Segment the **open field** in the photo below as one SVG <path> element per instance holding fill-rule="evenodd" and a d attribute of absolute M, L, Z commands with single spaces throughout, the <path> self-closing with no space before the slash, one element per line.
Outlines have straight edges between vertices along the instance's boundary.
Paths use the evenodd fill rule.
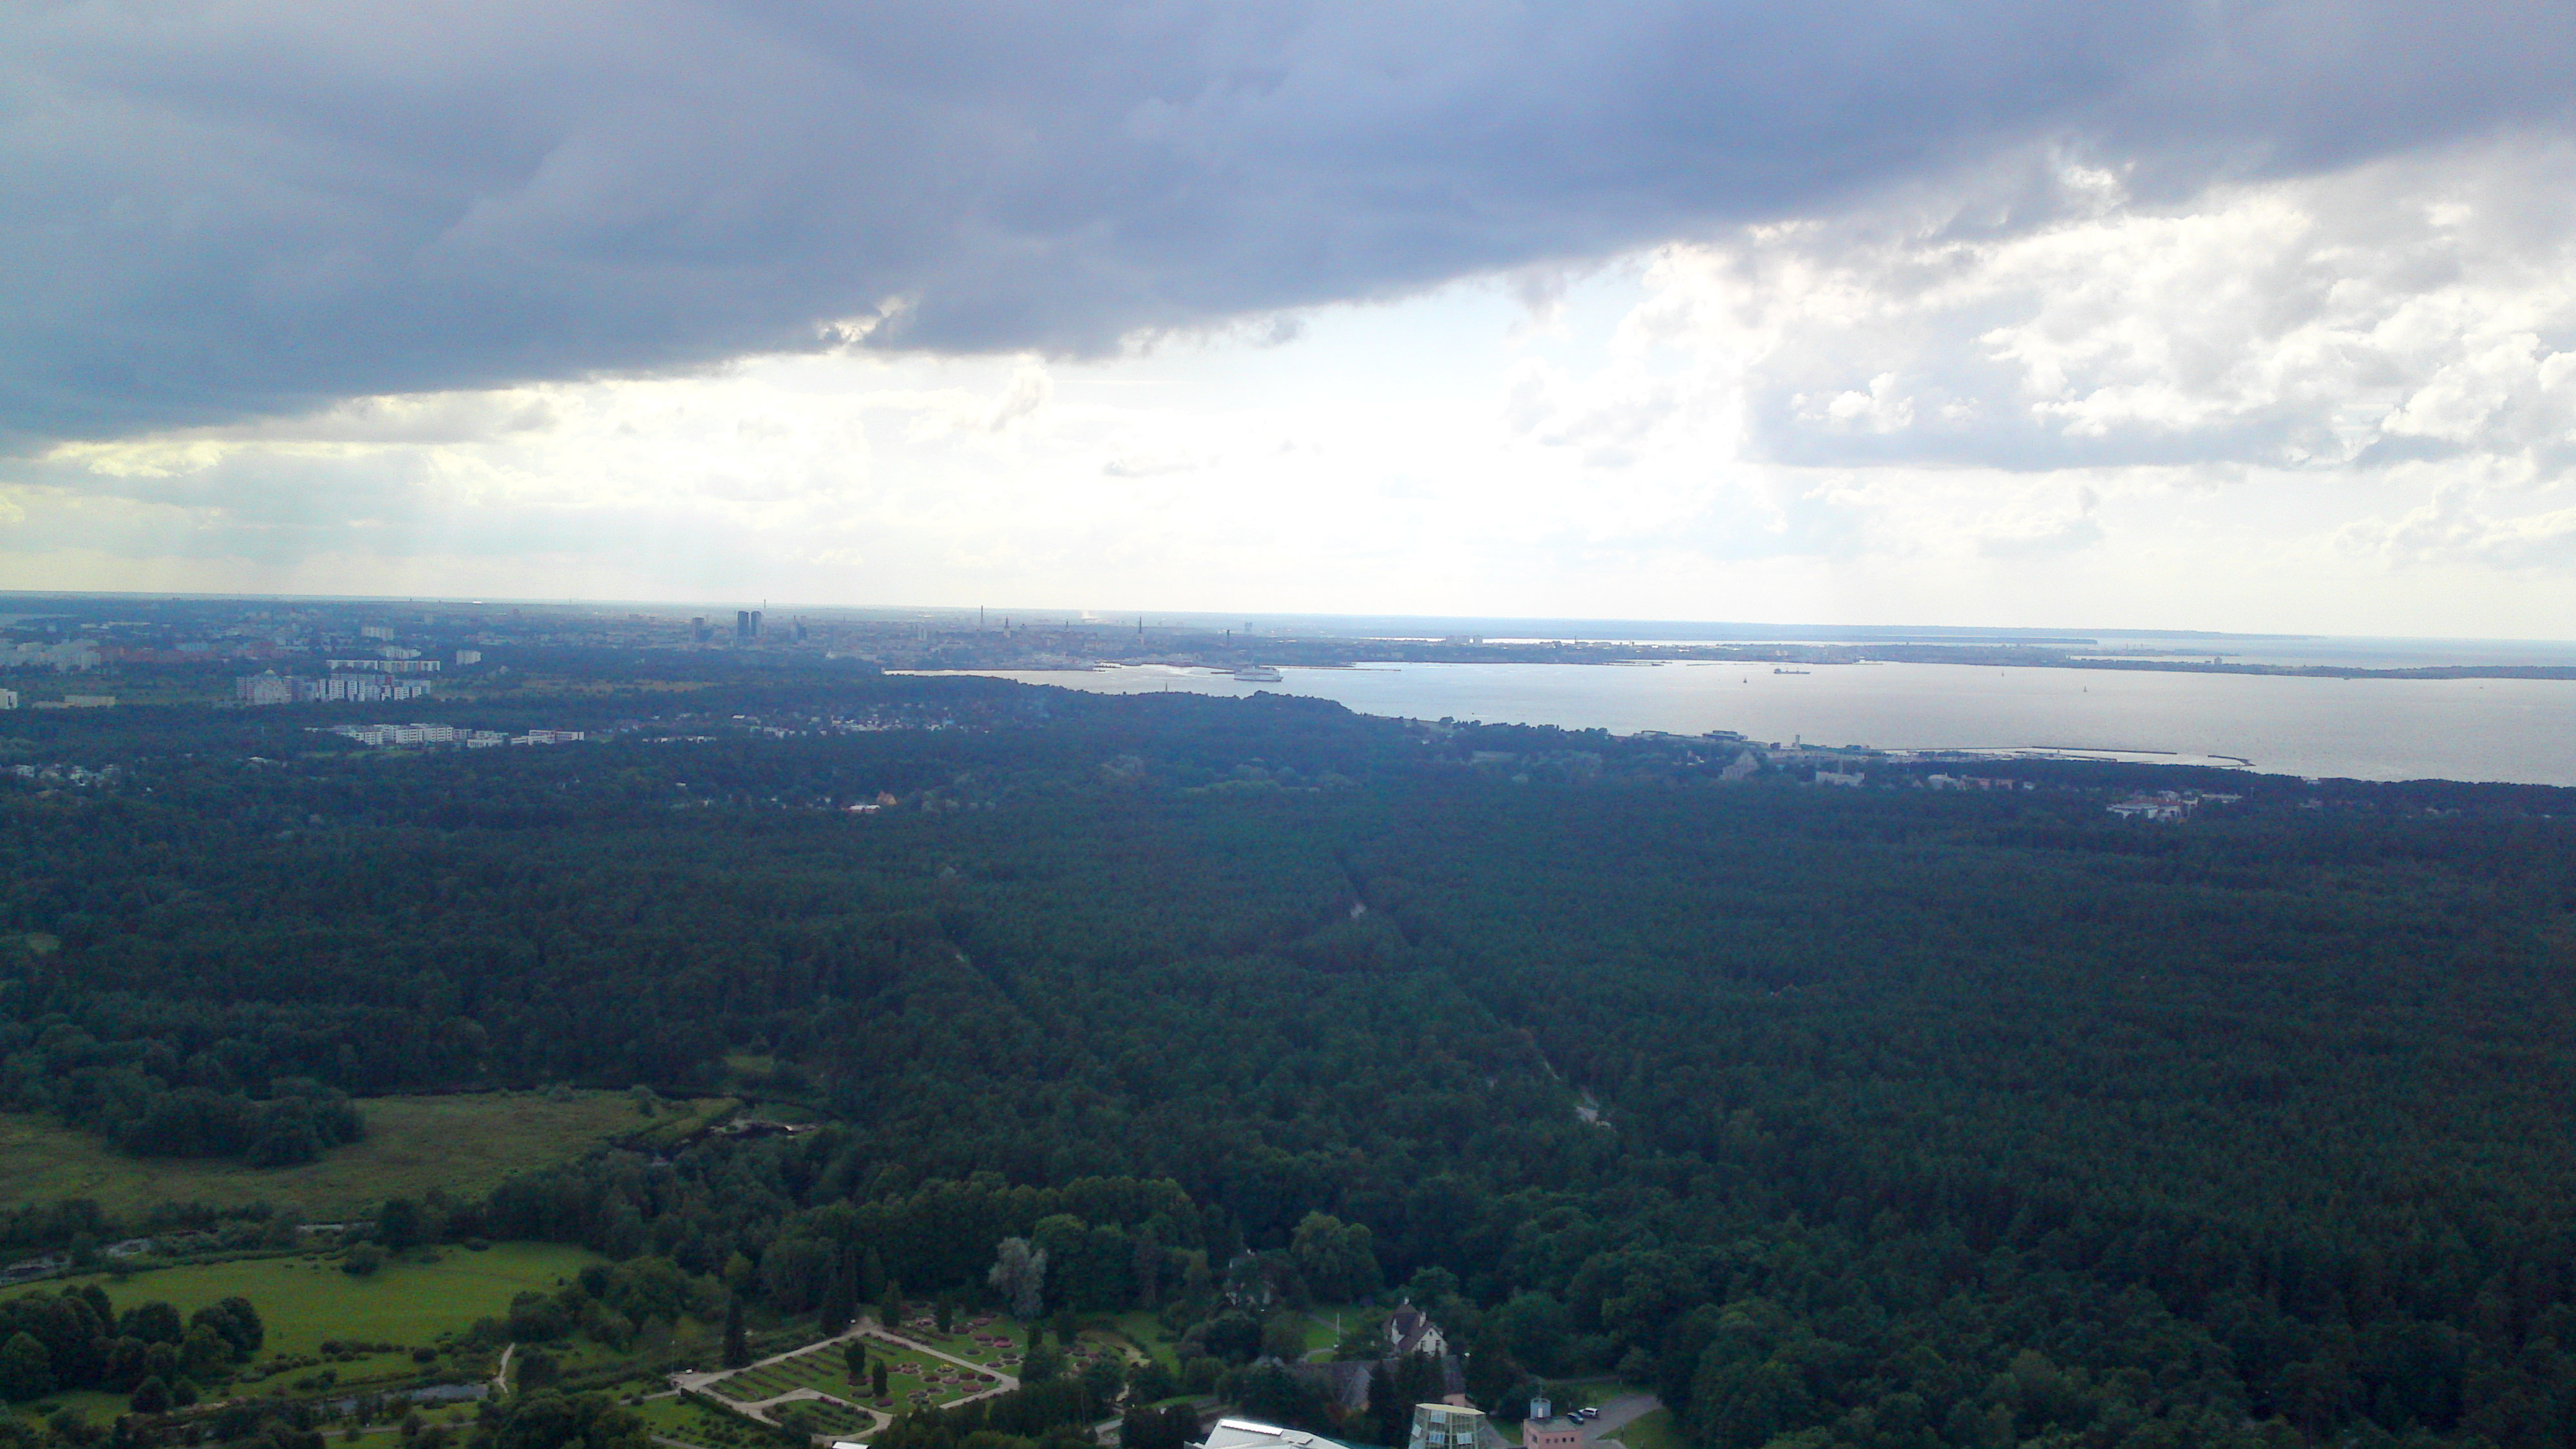
<path fill-rule="evenodd" d="M 183 1316 L 231 1294 L 251 1299 L 268 1331 L 258 1362 L 263 1367 L 282 1357 L 317 1357 L 324 1339 L 398 1345 L 398 1351 L 285 1371 L 285 1388 L 305 1376 L 329 1370 L 340 1386 L 418 1372 L 407 1350 L 428 1345 L 441 1333 L 465 1329 L 479 1317 L 504 1315 L 514 1293 L 550 1290 L 587 1263 L 599 1260 L 586 1250 L 562 1245 L 510 1243 L 475 1252 L 449 1246 L 438 1250 L 440 1261 L 428 1264 L 389 1259 L 375 1275 L 361 1279 L 342 1272 L 336 1259 L 280 1256 L 139 1272 L 120 1284 L 102 1276 L 48 1283 L 46 1289 L 94 1281 L 121 1307 L 154 1300 L 170 1302 Z"/>
<path fill-rule="evenodd" d="M 622 1092 L 504 1092 L 366 1099 L 357 1104 L 368 1126 L 367 1138 L 310 1164 L 259 1170 L 230 1161 L 132 1158 L 89 1136 L 29 1114 L 0 1113 L 0 1202 L 25 1203 L 91 1197 L 112 1217 L 128 1218 L 157 1203 L 195 1201 L 226 1207 L 254 1202 L 293 1203 L 315 1220 L 335 1220 L 392 1196 L 419 1195 L 436 1186 L 458 1195 L 478 1195 L 513 1173 L 571 1159 L 599 1143 L 694 1117 L 719 1104 L 669 1104 L 658 1118 L 642 1118 Z"/>
<path fill-rule="evenodd" d="M 1368 1304 L 1321 1305 L 1306 1313 L 1304 1344 L 1309 1358 L 1329 1360 L 1337 1347 L 1341 1330 L 1363 1322 L 1375 1311 Z"/>

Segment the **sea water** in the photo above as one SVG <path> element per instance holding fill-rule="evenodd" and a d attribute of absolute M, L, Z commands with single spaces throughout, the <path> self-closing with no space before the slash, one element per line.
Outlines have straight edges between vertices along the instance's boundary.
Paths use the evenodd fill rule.
<path fill-rule="evenodd" d="M 2426 778 L 2576 785 L 2576 681 L 2364 679 L 1924 664 L 1798 665 L 1806 673 L 1775 673 L 1775 666 L 1673 661 L 1629 664 L 1372 664 L 1351 668 L 1281 667 L 1283 683 L 1246 685 L 1220 673 L 1156 666 L 1077 671 L 994 671 L 1002 677 L 1102 692 L 1184 691 L 1239 696 L 1263 691 L 1322 697 L 1371 715 L 1690 734 L 1729 729 L 1759 741 L 1910 749 L 2058 749 L 2197 763 L 2236 763 L 2271 773 L 2380 780 Z"/>

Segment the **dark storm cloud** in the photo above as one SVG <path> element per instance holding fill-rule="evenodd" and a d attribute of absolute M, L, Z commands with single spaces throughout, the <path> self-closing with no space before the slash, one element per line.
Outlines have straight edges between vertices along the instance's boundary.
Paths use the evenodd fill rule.
<path fill-rule="evenodd" d="M 337 397 L 701 365 L 750 351 L 819 345 L 826 323 L 884 317 L 869 346 L 1097 351 L 1128 332 L 1404 290 L 1487 269 L 1607 253 L 1732 222 L 1815 210 L 2046 136 L 2138 163 L 2143 185 L 2190 189 L 2214 174 L 2325 166 L 2503 123 L 2555 125 L 2565 111 L 2570 12 L 2529 2 L 2449 6 L 1871 0 L 1831 7 L 1730 4 L 887 4 L 137 4 L 21 5 L 0 18 L 0 429 L 27 438 L 104 435 L 307 408 Z"/>

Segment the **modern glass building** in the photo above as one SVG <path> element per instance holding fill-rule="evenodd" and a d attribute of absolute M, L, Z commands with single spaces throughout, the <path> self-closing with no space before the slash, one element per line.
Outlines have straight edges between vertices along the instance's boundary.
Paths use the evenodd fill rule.
<path fill-rule="evenodd" d="M 1407 1449 L 1497 1449 L 1505 1443 L 1479 1410 L 1439 1403 L 1421 1403 L 1415 1407 Z"/>

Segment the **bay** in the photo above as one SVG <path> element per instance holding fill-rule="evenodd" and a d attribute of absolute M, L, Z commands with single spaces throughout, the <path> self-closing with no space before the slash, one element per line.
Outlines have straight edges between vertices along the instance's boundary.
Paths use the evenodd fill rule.
<path fill-rule="evenodd" d="M 1760 741 L 1905 749 L 2044 749 L 2230 765 L 2241 760 L 2266 773 L 2381 780 L 2425 778 L 2576 786 L 2576 681 L 2351 679 L 1908 664 L 1812 665 L 1805 674 L 1775 673 L 1771 666 L 1669 662 L 1617 665 L 1384 663 L 1344 669 L 1282 667 L 1280 683 L 1248 684 L 1217 673 L 1164 665 L 1083 671 L 978 671 L 1027 682 L 1114 693 L 1181 691 L 1238 696 L 1264 691 L 1326 698 L 1371 715 L 1686 734 L 1730 729 Z"/>

